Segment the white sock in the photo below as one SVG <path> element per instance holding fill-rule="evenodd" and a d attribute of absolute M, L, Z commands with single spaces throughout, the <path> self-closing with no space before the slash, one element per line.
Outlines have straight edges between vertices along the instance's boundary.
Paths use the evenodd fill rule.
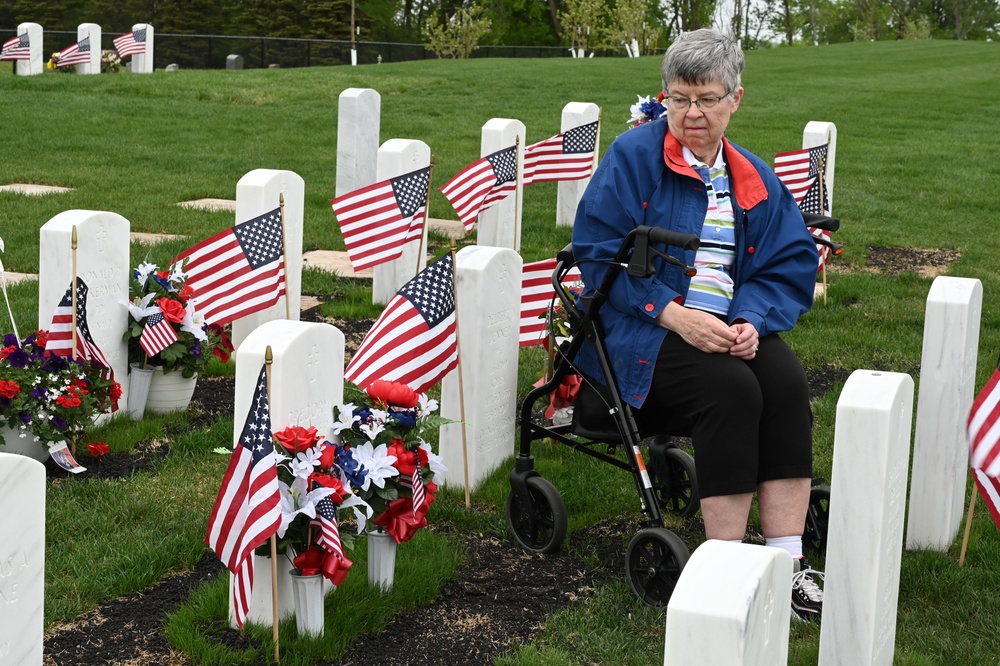
<path fill-rule="evenodd" d="M 780 548 L 788 552 L 792 559 L 801 559 L 803 555 L 802 548 L 802 540 L 801 536 L 788 536 L 784 537 L 780 537 L 766 538 L 765 546 Z"/>

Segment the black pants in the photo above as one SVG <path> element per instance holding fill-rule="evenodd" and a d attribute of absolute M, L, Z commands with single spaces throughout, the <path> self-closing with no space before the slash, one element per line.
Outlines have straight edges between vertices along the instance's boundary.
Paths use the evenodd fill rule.
<path fill-rule="evenodd" d="M 663 342 L 656 363 L 651 389 L 641 409 L 633 411 L 643 437 L 658 434 L 690 434 L 695 450 L 695 459 L 700 495 L 706 497 L 754 492 L 759 483 L 775 479 L 810 478 L 812 474 L 811 414 L 808 384 L 803 369 L 794 353 L 776 334 L 761 338 L 755 359 L 744 361 L 723 353 L 705 353 L 687 344 L 679 335 L 670 332 Z"/>

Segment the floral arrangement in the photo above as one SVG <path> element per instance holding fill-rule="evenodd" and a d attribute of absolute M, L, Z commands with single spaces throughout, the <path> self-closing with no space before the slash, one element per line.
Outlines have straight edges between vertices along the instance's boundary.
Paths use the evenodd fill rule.
<path fill-rule="evenodd" d="M 281 520 L 278 532 L 278 550 L 286 555 L 300 575 L 312 575 L 321 573 L 336 585 L 340 585 L 352 564 L 345 553 L 353 549 L 353 536 L 339 533 L 339 511 L 364 503 L 351 492 L 353 487 L 362 483 L 365 474 L 347 447 L 323 440 L 315 427 L 292 426 L 273 434 L 280 447 L 276 447 Z"/>
<path fill-rule="evenodd" d="M 60 69 L 58 62 L 59 62 L 59 52 L 54 52 L 49 59 L 46 64 L 46 69 L 50 71 L 63 72 L 71 72 L 74 70 L 66 69 Z"/>
<path fill-rule="evenodd" d="M 385 530 L 399 544 L 411 539 L 419 529 L 427 525 L 426 514 L 434 499 L 437 487 L 433 480 L 436 474 L 447 471 L 440 457 L 433 453 L 427 439 L 443 425 L 453 422 L 434 413 L 438 408 L 437 401 L 415 392 L 403 383 L 375 381 L 364 392 L 351 385 L 345 385 L 345 397 L 351 401 L 334 408 L 334 433 L 360 466 L 361 473 L 351 480 L 353 491 L 364 503 L 354 507 L 358 520 L 358 532 L 363 528 Z M 366 397 L 373 404 L 364 404 Z"/>
<path fill-rule="evenodd" d="M 102 50 L 100 60 L 102 73 L 116 73 L 120 72 L 123 66 L 119 55 L 115 50 Z"/>
<path fill-rule="evenodd" d="M 665 106 L 662 102 L 666 95 L 665 91 L 661 91 L 654 100 L 649 96 L 643 97 L 637 95 L 638 101 L 630 107 L 631 118 L 627 121 L 629 125 L 636 126 L 656 120 L 666 115 L 667 111 Z"/>
<path fill-rule="evenodd" d="M 192 289 L 186 284 L 187 276 L 178 262 L 169 271 L 158 271 L 155 264 L 143 262 L 133 272 L 134 280 L 130 285 L 130 300 L 121 303 L 128 308 L 131 318 L 123 338 L 128 343 L 128 358 L 130 363 L 163 367 L 164 372 L 180 371 L 186 379 L 203 370 L 214 353 L 223 363 L 227 363 L 234 346 L 221 326 L 207 324 L 196 308 L 197 299 Z M 176 340 L 153 356 L 148 356 L 142 347 L 140 341 L 147 319 L 160 312 L 178 336 Z"/>
<path fill-rule="evenodd" d="M 22 341 L 12 334 L 5 334 L 0 353 L 0 422 L 17 431 L 21 437 L 33 436 L 35 441 L 50 443 L 69 441 L 72 449 L 97 416 L 111 411 L 113 403 L 121 398 L 122 392 L 119 383 L 108 378 L 106 369 L 93 362 L 55 355 L 45 351 L 47 332 L 40 330 L 30 334 Z M 102 455 L 107 452 L 107 444 L 93 443 L 87 446 L 93 455 Z"/>

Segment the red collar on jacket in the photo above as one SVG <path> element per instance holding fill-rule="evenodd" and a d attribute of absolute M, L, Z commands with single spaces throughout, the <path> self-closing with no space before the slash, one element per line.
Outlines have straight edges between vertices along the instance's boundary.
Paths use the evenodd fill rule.
<path fill-rule="evenodd" d="M 724 147 L 731 185 L 738 204 L 746 211 L 767 198 L 767 190 L 759 174 L 752 164 L 723 136 Z M 663 155 L 666 165 L 676 173 L 701 180 L 700 176 L 691 168 L 683 157 L 682 146 L 669 130 L 665 134 Z"/>

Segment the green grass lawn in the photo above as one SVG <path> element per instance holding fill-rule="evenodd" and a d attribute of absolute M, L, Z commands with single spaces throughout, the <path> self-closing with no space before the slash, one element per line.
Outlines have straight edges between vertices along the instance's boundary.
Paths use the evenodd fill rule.
<path fill-rule="evenodd" d="M 558 133 L 562 106 L 569 102 L 594 102 L 603 108 L 602 149 L 624 130 L 634 96 L 659 92 L 659 59 L 568 59 L 440 61 L 292 70 L 194 71 L 132 75 L 13 77 L 9 67 L 0 67 L 0 117 L 4 117 L 0 182 L 71 186 L 72 192 L 38 198 L 0 192 L 0 235 L 7 246 L 1 260 L 9 271 L 37 272 L 40 226 L 66 209 L 110 210 L 127 217 L 136 231 L 184 234 L 189 240 L 132 248 L 133 263 L 146 256 L 162 264 L 184 246 L 235 223 L 231 214 L 182 209 L 175 203 L 201 197 L 234 198 L 236 182 L 252 168 L 292 169 L 306 180 L 304 249 L 344 249 L 328 200 L 335 194 L 337 96 L 347 87 L 374 87 L 382 96 L 381 138 L 423 139 L 433 150 L 435 188 L 479 156 L 480 127 L 493 116 L 523 120 L 529 144 Z M 1000 172 L 994 153 L 1000 122 L 1000 45 L 981 42 L 881 42 L 747 52 L 744 100 L 729 129 L 729 138 L 770 161 L 775 153 L 800 147 L 803 127 L 810 120 L 832 121 L 839 128 L 833 210 L 844 222 L 835 239 L 848 246 L 830 279 L 829 301 L 815 306 L 786 337 L 808 367 L 906 372 L 919 380 L 924 308 L 931 279 L 911 272 L 891 276 L 866 269 L 869 246 L 947 249 L 960 253 L 946 274 L 982 280 L 984 291 L 977 388 L 985 382 L 1000 352 L 1000 234 L 995 233 L 994 195 Z M 191 566 L 203 552 L 204 527 L 226 462 L 209 451 L 231 441 L 232 423 L 227 418 L 203 430 L 187 430 L 182 416 L 142 423 L 114 422 L 97 433 L 119 451 L 156 436 L 170 438 L 172 453 L 157 470 L 123 482 L 53 483 L 48 488 L 46 626 Z M 1000 647 L 995 627 L 1000 623 L 1000 533 L 982 509 L 975 518 L 966 567 L 957 568 L 958 541 L 949 553 L 903 553 L 895 664 L 993 664 Z M 501 659 L 502 664 L 650 664 L 662 659 L 663 612 L 642 607 L 631 597 L 620 571 L 615 583 L 550 617 L 537 639 Z M 545 450 L 539 455 L 538 468 L 565 496 L 572 530 L 611 517 L 637 514 L 634 488 L 625 476 L 575 453 Z M 407 556 L 421 554 L 429 586 L 402 584 L 402 592 L 371 609 L 372 621 L 353 625 L 318 647 L 286 645 L 282 660 L 335 658 L 354 633 L 376 627 L 395 609 L 426 603 L 462 555 L 446 537 L 424 533 Z M 461 492 L 442 492 L 431 518 L 463 529 L 506 535 L 504 512 L 509 466 L 501 466 L 474 496 L 478 511 L 466 514 Z M 569 241 L 570 229 L 554 227 L 556 186 L 546 182 L 525 189 L 522 248 L 525 261 L 548 258 Z M 224 584 L 200 590 L 171 626 L 171 641 L 211 663 L 236 663 L 246 656 L 212 656 L 201 634 L 176 628 L 224 613 Z M 373 316 L 378 311 L 352 282 L 307 271 L 304 290 L 336 298 L 324 311 L 337 316 Z M 838 386 L 814 403 L 816 475 L 830 478 Z M 22 333 L 38 321 L 36 282 L 8 289 Z M 790 664 L 814 664 L 818 654 L 818 627 L 794 625 Z M 365 606 L 362 565 L 336 603 L 344 614 Z M 524 395 L 542 365 L 537 349 L 523 352 L 520 394 Z M 429 205 L 432 217 L 457 217 L 437 191 Z M 231 366 L 213 365 L 211 373 L 232 373 Z M 594 477 L 604 480 L 597 494 L 588 485 Z"/>

